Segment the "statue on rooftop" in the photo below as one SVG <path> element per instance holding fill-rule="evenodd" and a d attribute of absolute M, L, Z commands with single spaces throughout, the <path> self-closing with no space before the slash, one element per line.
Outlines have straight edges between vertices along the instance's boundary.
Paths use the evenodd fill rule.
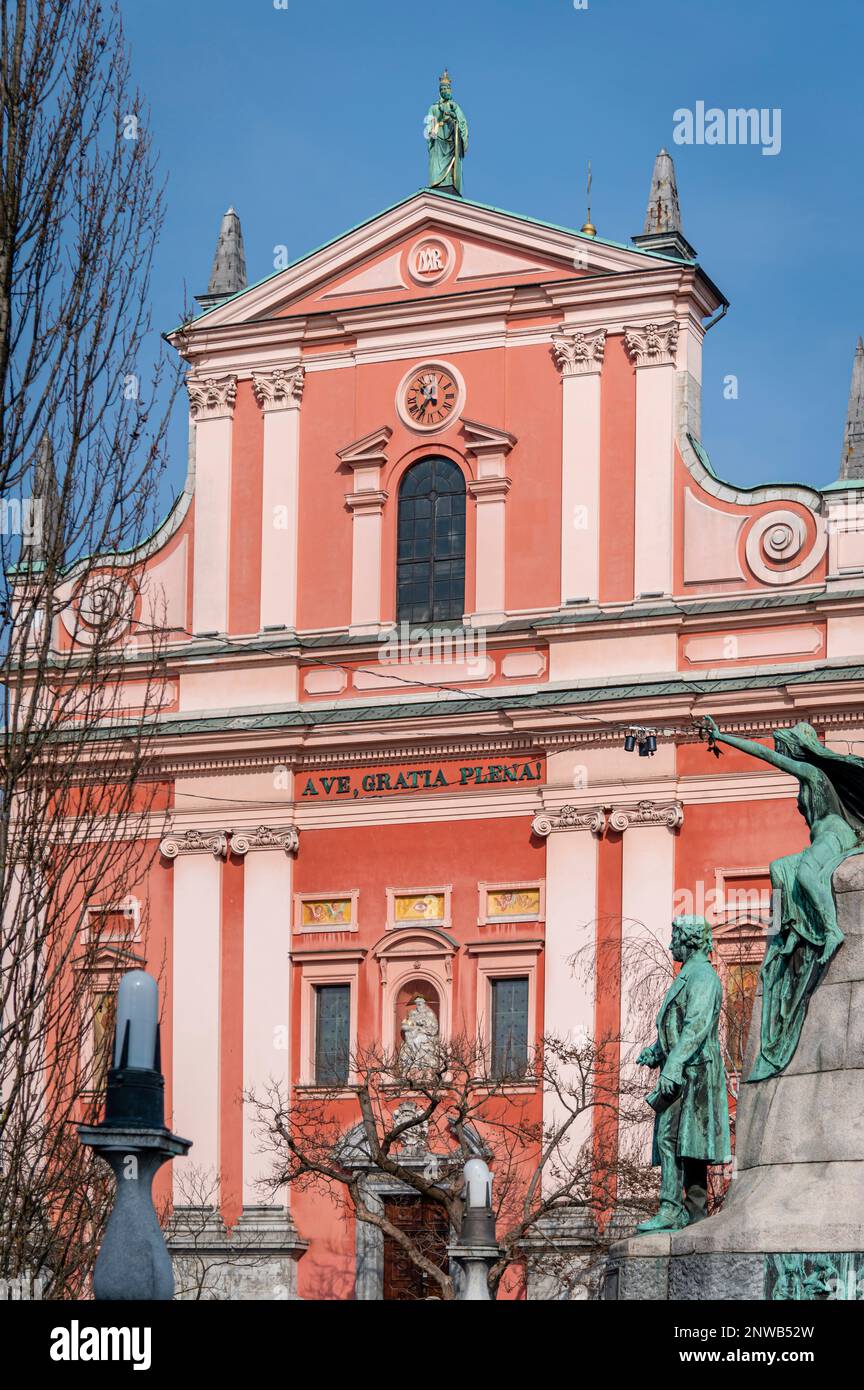
<path fill-rule="evenodd" d="M 678 1230 L 707 1217 L 707 1165 L 722 1164 L 731 1158 L 727 1084 L 717 1031 L 723 994 L 720 979 L 709 959 L 712 943 L 710 926 L 703 916 L 678 916 L 672 921 L 671 955 L 682 966 L 665 995 L 657 1019 L 657 1040 L 638 1055 L 637 1064 L 660 1069 L 658 1084 L 646 1099 L 655 1112 L 652 1162 L 661 1168 L 660 1206 L 656 1215 L 637 1226 L 638 1233 Z"/>
<path fill-rule="evenodd" d="M 828 963 L 844 939 L 838 925 L 832 885 L 833 873 L 844 858 L 864 848 L 864 759 L 831 751 L 821 742 L 811 724 L 801 722 L 791 729 L 775 730 L 773 750 L 760 743 L 721 732 L 714 720 L 707 716 L 699 722 L 712 747 L 719 742 L 748 753 L 795 777 L 799 784 L 797 805 L 810 830 L 810 844 L 803 851 L 772 861 L 769 875 L 775 896 L 775 930 L 768 943 L 761 971 L 762 999 L 760 1050 L 747 1082 L 755 1082 L 780 1073 L 789 1063 L 797 1046 L 809 1000 Z"/>
<path fill-rule="evenodd" d="M 430 107 L 424 126 L 429 156 L 428 187 L 462 196 L 462 163 L 468 147 L 468 128 L 467 121 L 460 107 L 452 98 L 452 87 L 449 75 L 446 69 L 439 80 L 439 100 Z"/>

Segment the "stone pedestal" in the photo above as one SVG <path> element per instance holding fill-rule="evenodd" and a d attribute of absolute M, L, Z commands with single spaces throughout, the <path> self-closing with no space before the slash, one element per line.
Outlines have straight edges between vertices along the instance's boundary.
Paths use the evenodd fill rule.
<path fill-rule="evenodd" d="M 604 1283 L 605 1297 L 746 1300 L 837 1297 L 864 1296 L 864 1107 L 864 855 L 859 854 L 840 865 L 833 878 L 839 925 L 846 937 L 813 994 L 794 1057 L 781 1075 L 742 1086 L 738 1099 L 735 1174 L 721 1213 L 680 1232 L 633 1237 L 612 1247 Z M 761 992 L 755 1002 L 745 1076 L 754 1062 L 761 1018 Z"/>
<path fill-rule="evenodd" d="M 286 1208 L 267 1206 L 247 1206 L 229 1233 L 213 1208 L 175 1208 L 169 1245 L 174 1265 L 178 1298 L 213 1300 L 297 1300 L 297 1263 L 308 1247 L 308 1242 L 301 1239 Z"/>

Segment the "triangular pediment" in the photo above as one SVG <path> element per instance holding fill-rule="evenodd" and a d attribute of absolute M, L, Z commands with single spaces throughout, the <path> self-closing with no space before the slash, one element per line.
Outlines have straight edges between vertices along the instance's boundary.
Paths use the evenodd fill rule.
<path fill-rule="evenodd" d="M 339 315 L 380 303 L 408 301 L 515 286 L 656 268 L 662 257 L 476 203 L 424 190 L 364 223 L 199 318 L 186 331 L 194 334 L 199 325 L 209 330 L 283 317 L 324 314 Z"/>

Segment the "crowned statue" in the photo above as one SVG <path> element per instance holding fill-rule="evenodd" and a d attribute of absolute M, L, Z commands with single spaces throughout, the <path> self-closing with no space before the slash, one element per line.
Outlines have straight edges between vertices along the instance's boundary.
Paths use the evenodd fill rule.
<path fill-rule="evenodd" d="M 400 1067 L 406 1072 L 414 1071 L 427 1072 L 436 1066 L 439 1058 L 439 1027 L 436 1015 L 424 998 L 418 994 L 411 1002 L 411 1006 L 401 1026 L 403 1040 L 399 1054 Z"/>
<path fill-rule="evenodd" d="M 460 107 L 452 98 L 452 87 L 449 75 L 446 69 L 439 80 L 439 100 L 430 107 L 424 125 L 429 157 L 428 188 L 462 196 L 462 163 L 468 147 L 468 128 L 467 121 Z"/>

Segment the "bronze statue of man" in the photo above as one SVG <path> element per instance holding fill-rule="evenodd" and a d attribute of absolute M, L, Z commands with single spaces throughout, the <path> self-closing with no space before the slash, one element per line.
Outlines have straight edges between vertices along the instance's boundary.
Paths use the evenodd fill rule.
<path fill-rule="evenodd" d="M 655 1111 L 652 1161 L 661 1167 L 660 1207 L 656 1215 L 638 1226 L 637 1232 L 677 1230 L 707 1217 L 707 1165 L 722 1164 L 731 1158 L 727 1085 L 717 1032 L 723 992 L 720 980 L 708 957 L 713 947 L 709 923 L 701 916 L 680 916 L 673 919 L 670 952 L 681 968 L 666 994 L 657 1017 L 657 1040 L 638 1055 L 638 1064 L 660 1069 L 659 1085 L 645 1098 Z"/>

